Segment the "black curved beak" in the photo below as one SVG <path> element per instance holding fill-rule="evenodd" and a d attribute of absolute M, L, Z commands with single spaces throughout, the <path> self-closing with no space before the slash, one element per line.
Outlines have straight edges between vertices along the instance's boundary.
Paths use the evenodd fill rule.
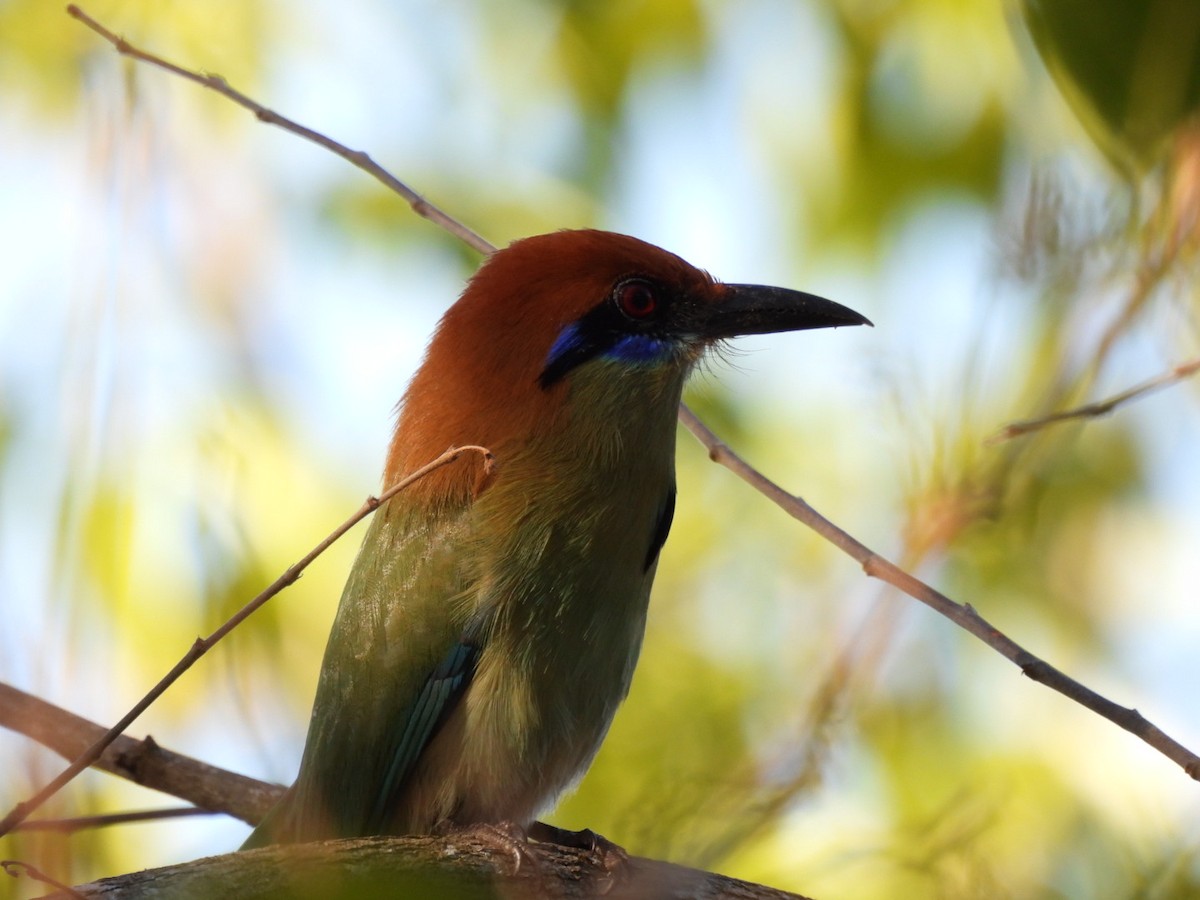
<path fill-rule="evenodd" d="M 712 341 L 736 336 L 846 326 L 873 325 L 866 317 L 842 305 L 815 295 L 778 287 L 738 284 L 725 284 L 719 300 L 709 308 L 699 328 L 701 335 Z"/>

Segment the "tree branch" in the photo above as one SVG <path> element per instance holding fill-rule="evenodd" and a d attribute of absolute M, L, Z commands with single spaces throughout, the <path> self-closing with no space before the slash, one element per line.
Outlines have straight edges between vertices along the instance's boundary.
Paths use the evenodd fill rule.
<path fill-rule="evenodd" d="M 252 825 L 257 824 L 283 793 L 284 788 L 218 768 L 159 746 L 151 737 L 139 740 L 120 734 L 93 762 L 94 767 L 142 785 L 187 801 L 202 809 L 229 814 Z M 0 726 L 25 735 L 68 760 L 75 760 L 107 734 L 106 728 L 11 686 L 0 683 Z"/>
<path fill-rule="evenodd" d="M 487 841 L 460 834 L 439 837 L 367 838 L 270 847 L 228 854 L 111 878 L 73 888 L 71 894 L 52 894 L 44 900 L 84 897 L 90 900 L 143 900 L 147 897 L 206 897 L 233 896 L 245 900 L 286 897 L 341 898 L 384 897 L 434 897 L 458 900 L 495 900 L 499 897 L 628 900 L 643 898 L 714 900 L 806 900 L 799 895 L 664 862 L 633 858 L 616 873 L 610 873 L 587 851 L 535 843 L 528 844 L 528 861 L 514 873 L 511 853 Z"/>

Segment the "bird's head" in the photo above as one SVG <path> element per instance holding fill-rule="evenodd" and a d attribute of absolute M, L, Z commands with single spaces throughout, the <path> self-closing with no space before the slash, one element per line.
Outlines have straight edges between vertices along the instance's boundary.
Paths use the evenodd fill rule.
<path fill-rule="evenodd" d="M 723 340 L 742 335 L 871 323 L 858 313 L 821 297 L 781 288 L 722 283 L 673 254 L 633 237 L 595 230 L 559 231 L 520 240 L 490 255 L 439 324 L 422 365 L 405 394 L 384 480 L 389 484 L 456 444 L 483 444 L 493 450 L 503 468 L 505 456 L 573 417 L 587 414 L 635 418 L 648 415 L 648 398 L 655 398 L 653 414 L 672 418 L 687 374 L 706 349 Z"/>

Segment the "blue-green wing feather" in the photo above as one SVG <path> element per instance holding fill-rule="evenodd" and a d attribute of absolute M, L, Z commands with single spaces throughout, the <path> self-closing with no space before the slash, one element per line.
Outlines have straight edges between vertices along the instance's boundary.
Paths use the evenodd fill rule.
<path fill-rule="evenodd" d="M 393 814 L 393 809 L 413 767 L 440 724 L 465 691 L 474 672 L 480 649 L 477 644 L 461 641 L 454 645 L 429 676 L 406 715 L 403 729 L 391 752 L 391 762 L 372 811 L 369 829 L 382 831 Z"/>

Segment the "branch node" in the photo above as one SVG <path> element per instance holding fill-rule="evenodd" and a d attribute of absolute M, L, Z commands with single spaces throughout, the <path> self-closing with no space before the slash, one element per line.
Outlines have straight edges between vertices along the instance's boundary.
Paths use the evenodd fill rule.
<path fill-rule="evenodd" d="M 30 864 L 19 860 L 8 859 L 0 861 L 0 868 L 8 875 L 18 879 L 22 874 L 34 880 L 48 885 L 66 893 L 68 896 L 85 900 L 82 895 L 69 886 L 58 881 L 42 872 L 41 870 Z"/>

